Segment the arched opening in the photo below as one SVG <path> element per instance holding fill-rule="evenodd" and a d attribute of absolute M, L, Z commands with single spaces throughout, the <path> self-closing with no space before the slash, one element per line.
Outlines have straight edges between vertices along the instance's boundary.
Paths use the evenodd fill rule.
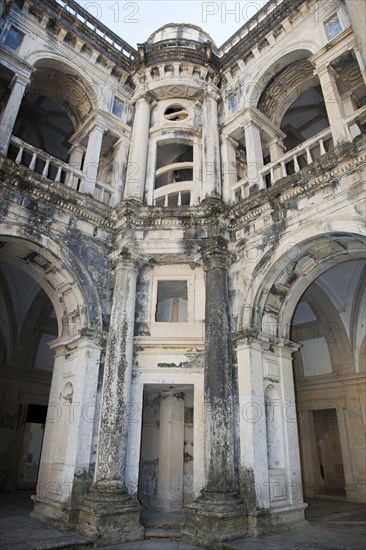
<path fill-rule="evenodd" d="M 159 142 L 157 145 L 156 168 L 154 192 L 154 204 L 157 206 L 173 206 L 190 205 L 191 201 L 193 181 L 193 145 L 183 141 L 176 141 L 174 142 Z"/>
<path fill-rule="evenodd" d="M 284 142 L 286 149 L 290 150 L 319 133 L 329 126 L 329 122 L 323 96 L 320 85 L 317 85 L 302 93 L 290 106 L 287 110 L 281 122 L 281 129 L 286 135 Z"/>
<path fill-rule="evenodd" d="M 25 489 L 34 490 L 37 482 L 52 376 L 54 360 L 52 351 L 47 344 L 58 336 L 58 330 L 56 314 L 52 304 L 45 292 L 34 279 L 25 272 L 11 264 L 0 262 L 1 321 L 1 334 L 2 348 L 0 370 L 2 393 L 0 432 L 1 430 L 2 450 L 0 464 L 0 490 L 18 490 Z"/>
<path fill-rule="evenodd" d="M 82 480 L 88 480 L 92 474 L 92 444 L 95 411 L 90 411 L 90 403 L 94 403 L 98 382 L 98 368 L 101 348 L 93 340 L 85 329 L 91 324 L 98 330 L 101 326 L 101 311 L 98 296 L 72 253 L 63 249 L 48 237 L 34 233 L 32 242 L 24 236 L 22 228 L 3 226 L 0 245 L 1 253 L 1 340 L 4 345 L 1 356 L 0 374 L 2 378 L 1 411 L 1 424 L 6 445 L 1 461 L 1 490 L 29 489 L 33 492 L 37 483 L 33 514 L 43 520 L 50 520 L 55 526 L 68 529 L 76 500 L 82 496 L 82 489 L 74 489 L 82 472 Z M 84 292 L 93 298 L 86 302 Z"/>
<path fill-rule="evenodd" d="M 12 133 L 7 154 L 16 164 L 25 166 L 49 180 L 64 183 L 71 187 L 78 189 L 81 181 L 84 149 L 79 147 L 77 154 L 77 159 L 73 158 L 72 137 L 82 126 L 93 107 L 93 92 L 76 70 L 62 62 L 50 59 L 43 59 L 35 62 L 35 69 L 29 87 L 22 100 Z M 77 178 L 72 173 L 74 168 L 77 172 Z"/>
<path fill-rule="evenodd" d="M 35 92 L 29 92 L 24 97 L 14 128 L 13 132 L 15 136 L 28 143 L 63 161 L 67 161 L 70 145 L 69 140 L 75 130 L 74 126 L 64 107 L 55 101 Z"/>
<path fill-rule="evenodd" d="M 265 423 L 259 414 L 256 427 L 248 426 L 244 419 L 241 425 L 241 438 L 244 446 L 246 437 L 256 437 L 261 456 L 266 456 L 265 468 L 256 459 L 251 463 L 256 483 L 269 485 L 268 491 L 258 490 L 257 499 L 261 499 L 265 508 L 284 504 L 293 505 L 302 502 L 302 483 L 306 498 L 323 497 L 343 498 L 352 502 L 366 502 L 365 488 L 366 472 L 364 454 L 358 451 L 365 446 L 365 433 L 363 403 L 366 382 L 364 349 L 365 335 L 364 307 L 365 241 L 360 233 L 345 233 L 336 229 L 337 223 L 328 224 L 329 234 L 306 230 L 306 238 L 283 242 L 273 263 L 273 249 L 269 253 L 272 259 L 271 269 L 263 271 L 264 257 L 253 274 L 253 278 L 258 279 L 256 295 L 250 312 L 243 311 L 243 320 L 251 327 L 245 339 L 238 347 L 239 391 L 243 392 L 242 407 L 250 406 L 253 398 L 246 393 L 249 387 L 258 401 L 263 394 L 263 406 L 266 410 Z M 270 421 L 275 401 L 275 388 L 283 404 L 282 415 L 284 458 L 284 473 L 281 479 L 273 467 L 278 462 L 274 440 L 275 426 Z M 259 370 L 264 376 L 259 380 L 252 375 Z M 248 459 L 243 452 L 243 460 L 248 469 Z M 267 436 L 264 442 L 263 429 Z"/>
<path fill-rule="evenodd" d="M 298 422 L 304 496 L 311 498 L 340 498 L 358 502 L 366 501 L 363 486 L 365 479 L 364 455 L 360 456 L 357 447 L 364 448 L 365 428 L 362 418 L 366 356 L 361 352 L 365 336 L 365 260 L 359 259 L 344 262 L 332 267 L 314 280 L 306 290 L 299 301 L 294 314 L 291 327 L 291 339 L 301 344 L 301 349 L 294 355 L 294 377 L 298 416 Z"/>

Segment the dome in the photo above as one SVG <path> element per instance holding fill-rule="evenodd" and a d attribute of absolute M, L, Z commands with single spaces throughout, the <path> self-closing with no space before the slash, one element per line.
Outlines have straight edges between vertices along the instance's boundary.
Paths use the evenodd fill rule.
<path fill-rule="evenodd" d="M 152 45 L 162 41 L 180 39 L 191 40 L 200 43 L 210 41 L 215 48 L 215 44 L 210 35 L 197 26 L 190 24 L 180 24 L 170 23 L 163 26 L 150 35 L 151 36 L 147 39 L 147 43 Z"/>

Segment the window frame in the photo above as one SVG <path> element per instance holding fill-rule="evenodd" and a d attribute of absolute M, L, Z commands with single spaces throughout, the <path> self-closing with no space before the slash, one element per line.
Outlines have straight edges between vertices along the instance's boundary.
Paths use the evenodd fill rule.
<path fill-rule="evenodd" d="M 194 299 L 193 276 L 186 274 L 176 274 L 160 275 L 158 274 L 153 276 L 152 297 L 150 309 L 150 322 L 155 325 L 160 326 L 186 326 L 190 323 L 194 322 Z M 187 285 L 187 320 L 182 322 L 166 321 L 157 321 L 156 317 L 158 290 L 158 285 L 159 281 L 186 281 Z"/>

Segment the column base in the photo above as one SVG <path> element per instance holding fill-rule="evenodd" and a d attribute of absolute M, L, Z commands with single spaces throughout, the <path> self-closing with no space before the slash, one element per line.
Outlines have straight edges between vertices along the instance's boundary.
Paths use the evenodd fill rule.
<path fill-rule="evenodd" d="M 182 537 L 182 541 L 194 545 L 200 545 L 207 548 L 214 549 L 222 548 L 220 543 L 231 540 L 243 538 L 247 535 L 247 522 L 244 504 L 236 493 L 211 493 L 203 491 L 202 496 L 185 508 L 185 523 L 181 531 Z"/>
<path fill-rule="evenodd" d="M 144 529 L 140 522 L 140 513 L 143 508 L 137 500 L 132 500 L 125 491 L 121 490 L 105 489 L 92 488 L 79 507 L 79 516 L 77 528 L 78 532 L 86 536 L 93 538 L 95 546 L 103 546 L 128 542 L 143 540 L 144 536 Z"/>
<path fill-rule="evenodd" d="M 40 521 L 58 530 L 65 531 L 74 530 L 75 528 L 77 517 L 77 507 L 70 507 L 69 503 L 60 502 L 46 498 L 41 498 L 37 496 L 33 496 L 32 498 L 34 502 L 34 508 L 30 515 L 31 517 Z"/>
<path fill-rule="evenodd" d="M 304 526 L 308 523 L 305 519 L 304 514 L 307 504 L 303 503 L 299 505 L 291 505 L 263 510 L 259 510 L 252 513 L 248 514 L 248 537 L 262 537 L 267 536 L 298 527 Z"/>
<path fill-rule="evenodd" d="M 366 503 L 366 482 L 359 482 L 355 485 L 346 484 L 345 488 L 348 502 L 353 502 Z"/>

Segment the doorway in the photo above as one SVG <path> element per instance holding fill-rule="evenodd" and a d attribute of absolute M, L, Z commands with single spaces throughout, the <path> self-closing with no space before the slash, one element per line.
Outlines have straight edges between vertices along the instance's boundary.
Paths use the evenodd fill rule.
<path fill-rule="evenodd" d="M 142 425 L 138 496 L 142 504 L 149 509 L 170 512 L 178 512 L 193 499 L 193 463 L 194 459 L 193 436 L 194 413 L 193 406 L 193 385 L 186 385 L 148 384 L 144 386 Z"/>
<path fill-rule="evenodd" d="M 345 479 L 343 461 L 339 433 L 337 415 L 336 409 L 322 409 L 313 411 L 314 427 L 319 465 L 319 494 L 338 496 L 346 497 L 345 486 Z"/>

